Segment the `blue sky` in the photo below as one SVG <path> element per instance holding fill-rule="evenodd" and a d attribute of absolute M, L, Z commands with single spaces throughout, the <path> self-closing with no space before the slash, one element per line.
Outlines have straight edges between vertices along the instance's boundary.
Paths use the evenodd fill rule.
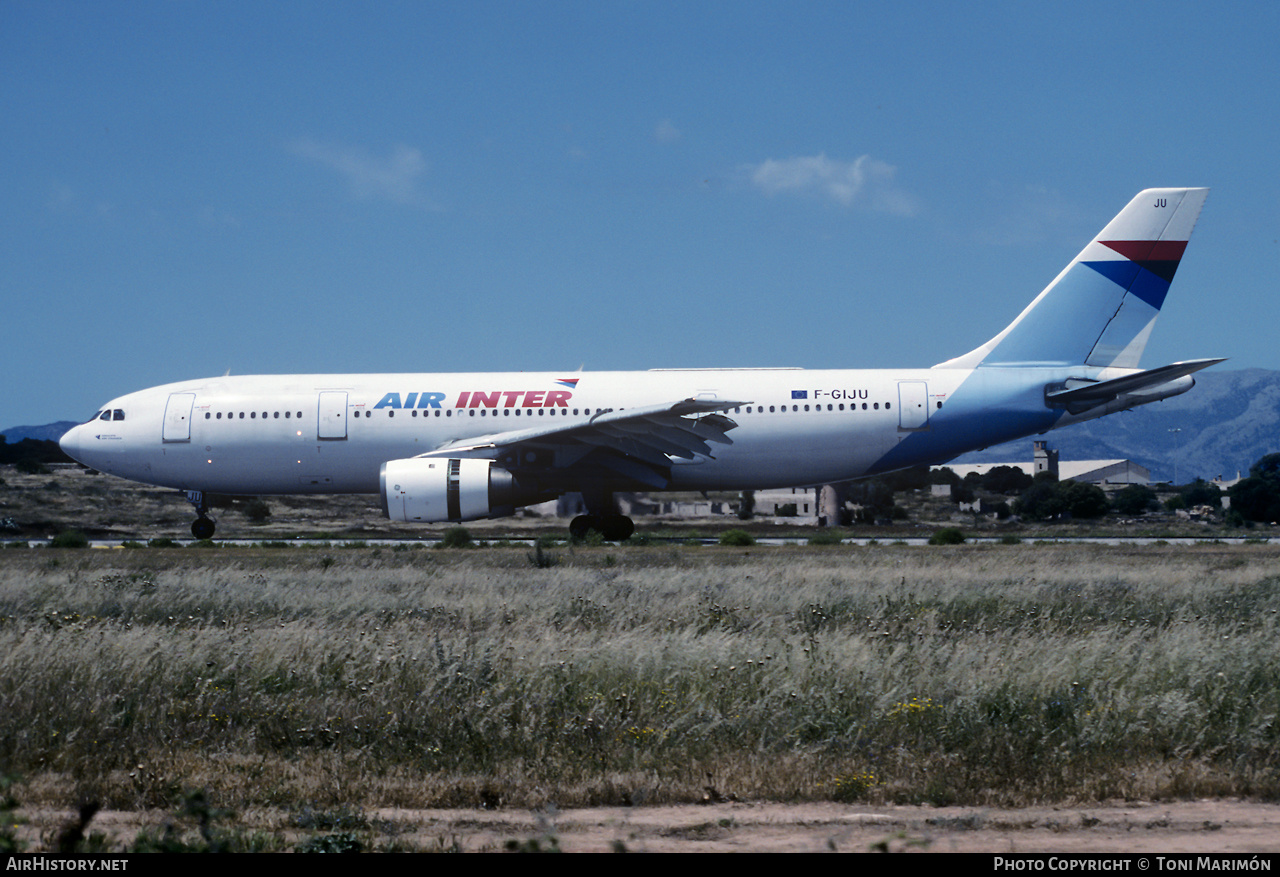
<path fill-rule="evenodd" d="M 227 373 L 551 370 L 797 365 L 812 368 L 927 366 L 974 348 L 1002 328 L 1139 189 L 1156 186 L 1208 186 L 1213 189 L 1142 364 L 1229 355 L 1228 368 L 1280 368 L 1276 342 L 1280 115 L 1280 3 L 1099 3 L 407 2 L 5 2 L 0 5 L 0 270 L 5 306 L 0 326 L 0 427 L 86 417 L 110 397 L 164 382 Z"/>

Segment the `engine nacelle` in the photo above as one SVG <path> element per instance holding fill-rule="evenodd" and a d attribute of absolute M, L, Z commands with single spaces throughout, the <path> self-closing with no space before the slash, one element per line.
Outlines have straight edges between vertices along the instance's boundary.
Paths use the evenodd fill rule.
<path fill-rule="evenodd" d="M 485 459 L 412 458 L 389 461 L 381 466 L 380 487 L 384 514 L 393 521 L 432 523 L 506 516 L 514 512 L 514 481 L 510 472 Z"/>

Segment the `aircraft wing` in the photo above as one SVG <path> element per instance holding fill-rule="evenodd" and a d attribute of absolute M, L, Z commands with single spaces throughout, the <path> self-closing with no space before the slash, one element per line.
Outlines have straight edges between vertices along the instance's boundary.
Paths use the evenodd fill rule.
<path fill-rule="evenodd" d="M 1202 359 L 1176 363 L 1104 381 L 1090 382 L 1077 386 L 1048 390 L 1045 396 L 1046 402 L 1055 407 L 1065 407 L 1070 411 L 1076 412 L 1107 403 L 1123 395 L 1161 386 L 1223 361 L 1219 359 Z"/>
<path fill-rule="evenodd" d="M 655 489 L 667 487 L 673 459 L 692 460 L 699 456 L 713 457 L 711 444 L 733 444 L 727 433 L 738 424 L 721 412 L 750 403 L 735 401 L 688 398 L 680 401 L 629 409 L 608 410 L 557 424 L 496 433 L 447 443 L 421 457 L 466 457 L 499 460 L 508 470 L 564 470 L 574 467 L 603 468 Z"/>

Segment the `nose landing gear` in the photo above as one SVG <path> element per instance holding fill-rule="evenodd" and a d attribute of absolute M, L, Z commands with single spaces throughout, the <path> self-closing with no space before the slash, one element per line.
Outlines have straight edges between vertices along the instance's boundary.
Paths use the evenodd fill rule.
<path fill-rule="evenodd" d="M 198 540 L 211 539 L 215 532 L 216 522 L 208 516 L 209 507 L 202 491 L 185 491 L 186 498 L 196 509 L 198 517 L 191 525 L 192 536 Z"/>

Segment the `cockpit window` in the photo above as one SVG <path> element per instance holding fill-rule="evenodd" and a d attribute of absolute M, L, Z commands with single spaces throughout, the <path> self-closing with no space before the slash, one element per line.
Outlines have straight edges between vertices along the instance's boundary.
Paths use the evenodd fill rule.
<path fill-rule="evenodd" d="M 86 421 L 86 423 L 91 422 L 98 419 L 103 412 L 99 410 Z"/>
<path fill-rule="evenodd" d="M 112 413 L 112 421 L 121 421 L 125 420 L 125 412 L 121 409 L 114 409 Z"/>
<path fill-rule="evenodd" d="M 111 421 L 111 410 L 104 410 L 98 419 L 105 421 Z"/>

